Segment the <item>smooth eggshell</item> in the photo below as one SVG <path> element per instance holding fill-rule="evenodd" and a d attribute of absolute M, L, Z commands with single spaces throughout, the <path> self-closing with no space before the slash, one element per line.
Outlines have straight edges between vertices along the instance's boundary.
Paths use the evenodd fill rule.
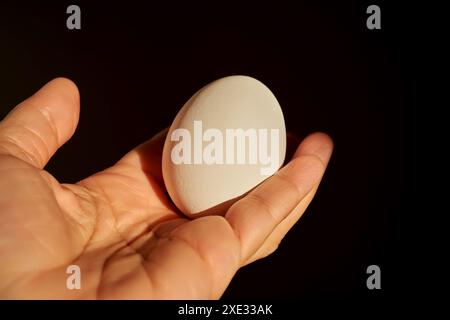
<path fill-rule="evenodd" d="M 286 149 L 286 134 L 284 118 L 278 101 L 269 89 L 259 81 L 247 76 L 230 76 L 215 81 L 202 88 L 189 99 L 178 113 L 171 126 L 167 135 L 163 151 L 162 168 L 164 181 L 168 192 L 174 203 L 182 212 L 191 217 L 200 216 L 208 212 L 221 214 L 223 210 L 213 210 L 223 205 L 227 206 L 269 177 L 261 175 L 260 170 L 261 164 L 174 164 L 171 158 L 171 150 L 177 142 L 170 139 L 173 130 L 180 128 L 187 128 L 193 137 L 194 120 L 202 121 L 203 127 L 203 132 L 209 128 L 216 128 L 225 133 L 225 129 L 279 129 L 279 162 L 277 166 L 277 171 L 284 161 Z"/>

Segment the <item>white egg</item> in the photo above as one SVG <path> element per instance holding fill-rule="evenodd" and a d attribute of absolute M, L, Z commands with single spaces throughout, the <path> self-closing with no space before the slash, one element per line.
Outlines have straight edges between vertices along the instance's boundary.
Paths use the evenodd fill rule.
<path fill-rule="evenodd" d="M 162 167 L 164 181 L 168 192 L 174 203 L 182 212 L 191 217 L 196 217 L 208 214 L 223 214 L 231 204 L 278 170 L 284 161 L 286 149 L 286 134 L 284 118 L 278 101 L 269 89 L 259 81 L 247 76 L 230 76 L 215 81 L 202 88 L 187 101 L 175 118 L 168 132 L 163 150 Z"/>

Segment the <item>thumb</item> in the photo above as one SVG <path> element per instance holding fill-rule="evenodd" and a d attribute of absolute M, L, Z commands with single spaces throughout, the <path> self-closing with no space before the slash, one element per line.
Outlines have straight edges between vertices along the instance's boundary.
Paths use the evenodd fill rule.
<path fill-rule="evenodd" d="M 0 155 L 10 155 L 25 161 L 34 166 L 39 168 L 43 168 L 57 149 L 65 143 L 73 134 L 76 128 L 79 117 L 79 93 L 75 84 L 70 80 L 63 78 L 56 78 L 48 83 L 32 96 L 15 107 L 0 123 Z"/>

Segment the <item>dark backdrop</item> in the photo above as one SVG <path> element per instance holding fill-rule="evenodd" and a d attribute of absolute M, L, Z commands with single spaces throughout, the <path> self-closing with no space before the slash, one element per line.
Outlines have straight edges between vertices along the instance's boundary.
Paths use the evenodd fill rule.
<path fill-rule="evenodd" d="M 402 289 L 402 229 L 400 224 L 406 213 L 402 201 L 406 188 L 406 116 L 408 101 L 407 51 L 404 46 L 407 36 L 401 9 L 378 1 L 382 14 L 382 30 L 367 30 L 366 23 L 368 2 L 347 1 L 343 2 L 303 1 L 275 5 L 214 3 L 153 5 L 150 1 L 134 2 L 62 1 L 52 4 L 37 1 L 29 4 L 1 2 L 0 8 L 0 118 L 16 104 L 56 76 L 66 76 L 77 82 L 81 95 L 81 119 L 74 137 L 58 151 L 46 168 L 61 181 L 73 182 L 113 164 L 125 153 L 171 123 L 179 108 L 199 88 L 217 78 L 234 74 L 250 75 L 262 81 L 273 91 L 282 106 L 288 129 L 302 137 L 314 131 L 328 132 L 335 141 L 335 152 L 317 196 L 300 221 L 286 237 L 272 256 L 240 269 L 223 298 L 278 298 L 391 295 Z M 382 291 L 374 292 L 366 289 L 366 267 L 372 264 L 380 265 L 382 274 Z M 81 8 L 81 30 L 67 30 L 66 25 L 66 7 L 77 3 Z"/>

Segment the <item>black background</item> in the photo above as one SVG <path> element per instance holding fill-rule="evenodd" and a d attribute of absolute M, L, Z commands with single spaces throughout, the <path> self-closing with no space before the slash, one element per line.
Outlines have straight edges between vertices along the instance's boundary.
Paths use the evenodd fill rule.
<path fill-rule="evenodd" d="M 248 75 L 259 79 L 271 89 L 281 104 L 288 129 L 301 137 L 315 131 L 326 131 L 335 141 L 335 151 L 322 185 L 315 199 L 299 222 L 284 239 L 276 253 L 240 270 L 223 296 L 228 299 L 261 298 L 392 296 L 403 290 L 403 257 L 404 231 L 400 224 L 407 214 L 403 201 L 407 186 L 406 166 L 407 114 L 410 100 L 407 44 L 410 34 L 404 23 L 404 7 L 382 2 L 347 1 L 343 2 L 301 1 L 279 4 L 232 4 L 224 2 L 153 4 L 149 1 L 103 2 L 83 1 L 48 3 L 39 1 L 31 3 L 2 2 L 0 8 L 0 118 L 15 105 L 54 77 L 65 76 L 76 82 L 81 94 L 81 119 L 75 135 L 53 158 L 46 169 L 62 182 L 73 182 L 111 165 L 129 150 L 169 125 L 185 101 L 202 86 L 220 77 L 236 74 Z M 372 264 L 380 265 L 382 274 L 382 291 L 369 291 L 366 287 L 366 267 Z M 371 3 L 381 6 L 382 30 L 368 30 L 366 9 Z M 72 3 L 81 7 L 81 30 L 68 30 L 66 9 Z"/>

